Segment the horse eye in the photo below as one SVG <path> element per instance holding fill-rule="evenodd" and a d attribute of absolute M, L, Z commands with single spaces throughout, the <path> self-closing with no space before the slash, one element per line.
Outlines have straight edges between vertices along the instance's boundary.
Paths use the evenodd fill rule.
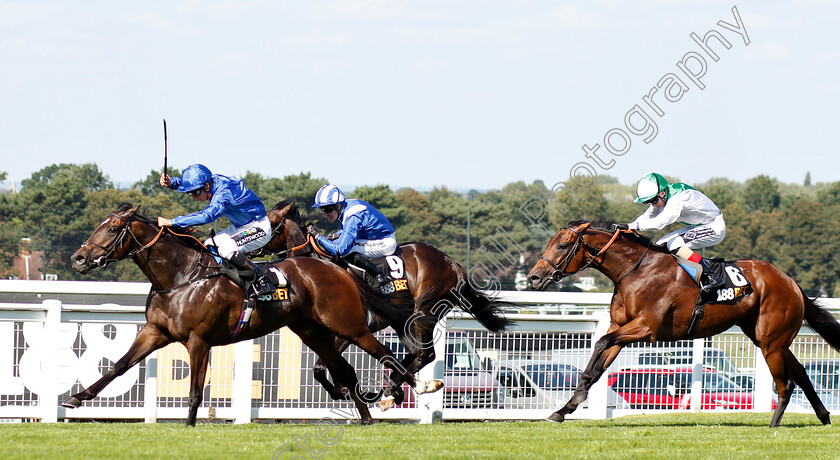
<path fill-rule="evenodd" d="M 110 226 L 108 230 L 109 233 L 116 233 L 118 229 L 114 226 Z"/>
<path fill-rule="evenodd" d="M 566 244 L 559 244 L 557 248 L 558 250 L 560 249 L 564 249 L 568 247 L 570 245 Z"/>

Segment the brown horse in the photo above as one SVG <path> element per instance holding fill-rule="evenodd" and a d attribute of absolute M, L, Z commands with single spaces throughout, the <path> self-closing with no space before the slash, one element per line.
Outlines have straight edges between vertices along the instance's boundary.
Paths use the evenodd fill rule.
<path fill-rule="evenodd" d="M 70 397 L 63 405 L 73 408 L 94 397 L 109 383 L 152 352 L 174 342 L 180 342 L 187 348 L 190 359 L 190 389 L 187 425 L 195 425 L 197 409 L 202 401 L 210 348 L 264 335 L 286 325 L 324 361 L 331 374 L 347 388 L 365 424 L 372 423 L 371 415 L 357 388 L 358 381 L 353 369 L 334 347 L 336 336 L 355 344 L 398 374 L 402 374 L 401 368 L 389 349 L 375 339 L 366 325 L 366 311 L 363 300 L 372 304 L 378 301 L 369 287 L 357 282 L 338 266 L 315 259 L 287 259 L 272 264 L 288 278 L 288 300 L 258 301 L 251 317 L 249 326 L 237 335 L 237 327 L 243 307 L 244 291 L 228 277 L 209 251 L 194 237 L 174 233 L 137 212 L 137 208 L 125 203 L 96 227 L 90 238 L 71 257 L 72 266 L 81 273 L 130 257 L 153 284 L 146 305 L 146 322 L 128 351 L 103 377 L 83 391 Z M 413 386 L 417 385 L 411 373 L 402 375 Z M 424 392 L 427 385 L 421 384 L 420 392 Z"/>
<path fill-rule="evenodd" d="M 402 363 L 408 373 L 415 373 L 435 358 L 433 345 L 435 324 L 454 308 L 458 307 L 471 315 L 491 332 L 501 332 L 512 323 L 502 315 L 502 309 L 515 306 L 510 303 L 497 300 L 478 291 L 470 284 L 466 270 L 441 251 L 424 243 L 414 242 L 399 245 L 405 269 L 410 298 L 392 297 L 391 307 L 376 309 L 377 320 L 372 330 L 377 331 L 389 326 L 393 327 L 408 352 Z M 272 223 L 274 237 L 263 249 L 278 254 L 301 255 L 329 258 L 326 254 L 319 253 L 307 235 L 307 224 L 293 201 L 281 201 L 267 213 Z M 313 369 L 316 378 L 334 399 L 344 399 L 343 390 L 330 382 L 325 371 L 324 362 L 319 360 Z M 400 389 L 400 376 L 396 375 L 391 390 L 397 399 L 385 398 L 380 406 L 385 410 L 391 402 L 399 405 L 403 395 Z M 340 353 L 348 347 L 348 342 L 339 336 L 335 347 Z"/>
<path fill-rule="evenodd" d="M 655 245 L 647 238 L 630 231 L 613 230 L 611 221 L 575 221 L 559 231 L 549 242 L 544 254 L 528 275 L 531 288 L 543 290 L 551 283 L 591 266 L 611 279 L 615 285 L 610 307 L 612 323 L 607 334 L 597 341 L 591 358 L 572 397 L 565 406 L 550 416 L 549 421 L 561 422 L 585 400 L 589 390 L 626 345 L 642 341 L 674 341 L 684 339 L 689 327 L 698 292 L 696 285 L 665 248 Z M 796 282 L 771 264 L 757 260 L 736 260 L 755 291 L 731 305 L 709 304 L 692 338 L 707 337 L 720 333 L 736 324 L 760 348 L 772 374 L 778 395 L 778 404 L 770 424 L 771 428 L 778 425 L 796 385 L 801 386 L 822 424 L 830 424 L 829 413 L 818 397 L 804 369 L 789 348 L 801 326 L 803 319 L 835 349 L 840 349 L 840 323 L 807 296 Z"/>

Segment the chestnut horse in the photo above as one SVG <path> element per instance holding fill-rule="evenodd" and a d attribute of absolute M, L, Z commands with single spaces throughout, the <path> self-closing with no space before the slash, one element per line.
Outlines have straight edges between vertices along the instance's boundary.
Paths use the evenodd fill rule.
<path fill-rule="evenodd" d="M 666 248 L 655 245 L 647 238 L 631 231 L 613 229 L 614 222 L 603 219 L 598 221 L 575 221 L 559 231 L 549 242 L 543 255 L 528 275 L 530 287 L 540 290 L 568 275 L 576 273 L 590 266 L 610 278 L 615 286 L 610 308 L 612 323 L 607 333 L 595 343 L 592 356 L 571 399 L 564 406 L 549 417 L 550 421 L 561 422 L 585 400 L 591 387 L 602 375 L 624 346 L 637 342 L 674 341 L 684 339 L 689 327 L 698 292 L 696 285 Z M 795 386 L 800 385 L 823 425 L 830 423 L 829 413 L 818 397 L 803 367 L 789 349 L 804 320 L 835 349 L 840 349 L 840 323 L 806 295 L 795 281 L 770 263 L 744 258 L 735 262 L 752 285 L 754 292 L 729 305 L 709 304 L 692 338 L 709 337 L 737 325 L 762 352 L 775 382 L 779 402 L 769 426 L 778 426 Z"/>
<path fill-rule="evenodd" d="M 488 330 L 499 333 L 513 323 L 503 316 L 502 310 L 516 305 L 494 299 L 476 290 L 469 281 L 466 270 L 441 251 L 424 243 L 415 242 L 399 244 L 404 266 L 410 298 L 406 299 L 392 294 L 390 308 L 376 309 L 376 322 L 373 328 L 374 332 L 391 326 L 408 352 L 402 363 L 408 373 L 415 373 L 435 358 L 433 345 L 435 325 L 454 307 L 458 307 L 471 315 Z M 267 213 L 273 228 L 272 240 L 262 249 L 277 254 L 302 255 L 333 259 L 326 254 L 318 252 L 307 234 L 308 226 L 294 201 L 286 200 L 278 203 Z M 344 399 L 343 390 L 329 381 L 322 361 L 318 361 L 313 369 L 316 378 L 334 399 Z M 380 406 L 385 411 L 391 403 L 400 404 L 404 395 L 400 389 L 400 375 L 392 376 L 393 384 L 390 389 L 396 399 L 384 398 Z M 350 344 L 340 336 L 336 343 L 336 348 L 340 353 Z"/>
<path fill-rule="evenodd" d="M 176 234 L 137 212 L 138 208 L 125 203 L 101 222 L 91 236 L 71 257 L 73 268 L 83 274 L 114 261 L 131 258 L 153 284 L 146 305 L 146 322 L 128 351 L 101 379 L 63 403 L 67 407 L 74 408 L 93 398 L 109 383 L 154 351 L 174 342 L 180 342 L 187 348 L 190 360 L 190 386 L 187 425 L 195 425 L 197 411 L 202 400 L 210 348 L 264 335 L 286 325 L 322 359 L 335 379 L 346 387 L 360 414 L 362 424 L 373 423 L 366 402 L 356 389 L 358 381 L 353 368 L 334 348 L 336 336 L 355 344 L 404 378 L 413 386 L 418 386 L 411 373 L 404 373 L 389 349 L 375 339 L 366 325 L 366 311 L 363 301 L 371 303 L 378 301 L 369 287 L 354 280 L 347 272 L 332 264 L 314 259 L 288 259 L 273 263 L 288 279 L 288 300 L 258 301 L 247 328 L 237 333 L 244 297 L 244 291 L 229 278 L 210 252 L 192 236 Z M 426 392 L 427 385 L 421 382 L 417 392 Z"/>

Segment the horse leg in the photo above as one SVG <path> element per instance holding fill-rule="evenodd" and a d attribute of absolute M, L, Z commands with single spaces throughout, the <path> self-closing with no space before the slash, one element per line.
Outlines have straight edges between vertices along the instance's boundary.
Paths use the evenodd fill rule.
<path fill-rule="evenodd" d="M 71 396 L 64 402 L 60 405 L 70 408 L 75 408 L 81 406 L 82 402 L 94 398 L 112 381 L 120 376 L 155 350 L 159 349 L 172 342 L 172 340 L 165 336 L 154 326 L 148 324 L 143 327 L 125 355 L 118 360 L 111 369 L 107 372 L 98 380 L 81 392 Z"/>
<path fill-rule="evenodd" d="M 208 367 L 210 347 L 205 341 L 194 336 L 186 343 L 190 359 L 190 379 L 189 410 L 186 422 L 186 426 L 195 426 L 198 408 L 202 402 L 206 373 Z"/>
<path fill-rule="evenodd" d="M 359 386 L 358 379 L 352 366 L 342 357 L 340 352 L 336 349 L 334 337 L 330 332 L 321 326 L 313 327 L 290 323 L 289 328 L 300 337 L 301 341 L 317 354 L 337 383 L 346 387 L 359 412 L 361 425 L 369 425 L 374 422 L 366 403 L 374 402 L 375 400 L 362 399 L 358 392 Z"/>
<path fill-rule="evenodd" d="M 788 348 L 785 355 L 787 368 L 793 380 L 803 391 L 805 395 L 814 409 L 819 420 L 825 425 L 831 424 L 829 411 L 825 407 L 814 389 L 811 381 L 808 377 L 804 368 Z"/>
<path fill-rule="evenodd" d="M 372 356 L 392 371 L 392 376 L 396 373 L 400 375 L 418 394 L 422 394 L 436 391 L 443 387 L 443 382 L 436 380 L 428 382 L 417 382 L 413 375 L 406 370 L 399 361 L 397 361 L 389 349 L 380 343 L 369 331 L 366 331 L 355 338 L 348 338 L 355 344 Z M 394 397 L 389 395 L 389 396 L 380 400 L 380 410 L 386 410 L 394 404 Z"/>
<path fill-rule="evenodd" d="M 586 400 L 590 388 L 602 375 L 618 355 L 621 349 L 627 345 L 649 337 L 651 333 L 643 317 L 639 317 L 619 328 L 614 323 L 607 333 L 596 342 L 592 356 L 581 376 L 579 383 L 570 399 L 563 407 L 549 416 L 548 421 L 561 422 L 565 421 L 565 416 L 575 411 L 578 406 Z"/>
<path fill-rule="evenodd" d="M 770 427 L 777 427 L 779 424 L 795 387 L 794 381 L 789 377 L 785 364 L 785 354 L 783 350 L 770 350 L 765 346 L 762 351 L 776 385 L 778 401 L 777 407 L 771 420 Z"/>
<path fill-rule="evenodd" d="M 349 394 L 349 392 L 346 387 L 342 387 L 332 383 L 327 375 L 327 367 L 319 355 L 317 360 L 313 367 L 313 373 L 315 380 L 319 382 L 328 393 L 333 400 L 346 400 Z M 349 342 L 343 338 L 336 337 L 335 344 L 336 351 L 340 354 L 349 346 Z"/>

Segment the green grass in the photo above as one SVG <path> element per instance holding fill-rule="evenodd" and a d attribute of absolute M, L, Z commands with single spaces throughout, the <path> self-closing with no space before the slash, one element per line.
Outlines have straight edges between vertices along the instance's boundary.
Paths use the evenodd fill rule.
<path fill-rule="evenodd" d="M 352 425 L 333 426 L 332 431 L 321 436 L 334 442 L 328 446 L 317 439 L 317 424 L 253 424 L 243 425 L 201 424 L 194 428 L 168 423 L 146 425 L 119 423 L 0 424 L 0 458 L 232 458 L 269 459 L 286 443 L 293 447 L 275 458 L 368 459 L 556 458 L 665 458 L 669 459 L 692 458 L 837 458 L 840 454 L 840 428 L 822 426 L 813 414 L 786 414 L 780 428 L 769 429 L 770 414 L 703 414 L 637 416 L 598 421 L 570 421 L 560 424 L 545 422 L 481 422 L 426 425 L 382 423 L 367 427 Z M 316 457 L 296 442 L 306 437 Z"/>

